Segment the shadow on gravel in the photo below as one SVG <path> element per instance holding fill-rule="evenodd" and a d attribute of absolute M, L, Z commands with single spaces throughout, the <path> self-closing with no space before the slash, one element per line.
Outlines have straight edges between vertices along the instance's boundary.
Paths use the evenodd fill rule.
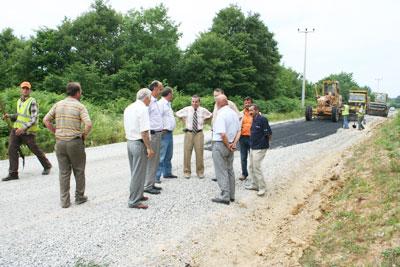
<path fill-rule="evenodd" d="M 342 125 L 341 121 L 335 123 L 330 120 L 315 120 L 311 121 L 294 121 L 272 125 L 271 128 L 272 128 L 273 136 L 271 144 L 271 149 L 282 147 L 286 147 L 298 144 L 314 141 L 314 140 L 328 136 L 337 132 L 337 131 Z M 204 150 L 211 150 L 211 143 L 209 140 L 205 145 Z"/>

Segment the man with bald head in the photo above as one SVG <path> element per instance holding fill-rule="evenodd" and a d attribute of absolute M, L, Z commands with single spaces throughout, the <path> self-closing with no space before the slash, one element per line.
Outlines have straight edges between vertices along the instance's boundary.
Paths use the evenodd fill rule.
<path fill-rule="evenodd" d="M 240 137 L 240 124 L 238 115 L 229 106 L 227 97 L 224 95 L 220 95 L 216 97 L 216 102 L 218 109 L 218 116 L 213 124 L 212 149 L 212 154 L 217 182 L 221 191 L 219 195 L 211 200 L 214 202 L 228 205 L 235 200 L 235 179 L 233 167 L 234 152 L 237 143 Z"/>

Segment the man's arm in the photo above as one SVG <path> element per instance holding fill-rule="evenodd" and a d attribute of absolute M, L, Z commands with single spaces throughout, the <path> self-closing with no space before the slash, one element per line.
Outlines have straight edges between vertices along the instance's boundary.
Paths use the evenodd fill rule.
<path fill-rule="evenodd" d="M 264 119 L 265 117 L 264 124 L 264 131 L 266 135 L 266 138 L 267 136 L 270 142 L 272 138 L 272 131 L 269 124 L 268 120 L 265 116 Z"/>
<path fill-rule="evenodd" d="M 45 116 L 43 120 L 43 122 L 48 129 L 54 134 L 56 130 L 57 129 L 53 126 L 52 121 L 54 120 L 55 116 L 55 111 L 56 103 Z"/>
<path fill-rule="evenodd" d="M 141 136 L 147 151 L 147 157 L 150 158 L 154 156 L 155 154 L 155 153 L 152 149 L 150 141 L 149 131 L 143 131 L 142 133 L 141 131 Z"/>

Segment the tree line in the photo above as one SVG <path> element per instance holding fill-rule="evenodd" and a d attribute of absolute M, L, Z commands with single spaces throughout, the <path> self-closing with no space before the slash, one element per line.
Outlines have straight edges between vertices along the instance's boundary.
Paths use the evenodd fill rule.
<path fill-rule="evenodd" d="M 111 100 L 132 99 L 139 88 L 147 86 L 152 80 L 159 79 L 186 95 L 196 94 L 209 96 L 215 87 L 223 88 L 229 96 L 250 96 L 257 99 L 279 99 L 284 102 L 288 99 L 299 99 L 301 95 L 301 74 L 285 66 L 280 63 L 281 56 L 278 50 L 278 44 L 273 34 L 257 13 L 244 14 L 238 6 L 232 5 L 219 11 L 214 18 L 211 28 L 207 31 L 200 33 L 196 40 L 184 50 L 177 47 L 181 34 L 178 29 L 179 25 L 171 19 L 165 6 L 160 5 L 153 8 L 129 11 L 125 14 L 119 13 L 102 0 L 97 0 L 92 3 L 90 10 L 74 19 L 65 18 L 55 29 L 44 27 L 37 30 L 34 36 L 27 39 L 15 36 L 12 29 L 4 29 L 0 35 L 0 90 L 14 86 L 27 79 L 33 84 L 32 88 L 61 94 L 68 81 L 79 81 L 82 85 L 85 97 L 95 104 L 105 104 Z M 345 92 L 349 90 L 348 86 L 358 86 L 350 73 L 341 73 L 331 76 L 343 81 Z M 314 97 L 313 85 L 307 81 L 307 96 Z"/>

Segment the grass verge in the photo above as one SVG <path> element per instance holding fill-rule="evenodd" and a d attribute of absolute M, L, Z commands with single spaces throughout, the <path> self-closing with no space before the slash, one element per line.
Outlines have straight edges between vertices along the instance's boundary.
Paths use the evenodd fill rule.
<path fill-rule="evenodd" d="M 325 214 L 322 223 L 317 231 L 309 248 L 305 250 L 300 262 L 304 266 L 400 266 L 400 155 L 400 116 L 398 115 L 393 119 L 384 125 L 373 138 L 356 147 L 352 157 L 345 164 L 345 185 L 332 200 L 332 209 Z"/>

